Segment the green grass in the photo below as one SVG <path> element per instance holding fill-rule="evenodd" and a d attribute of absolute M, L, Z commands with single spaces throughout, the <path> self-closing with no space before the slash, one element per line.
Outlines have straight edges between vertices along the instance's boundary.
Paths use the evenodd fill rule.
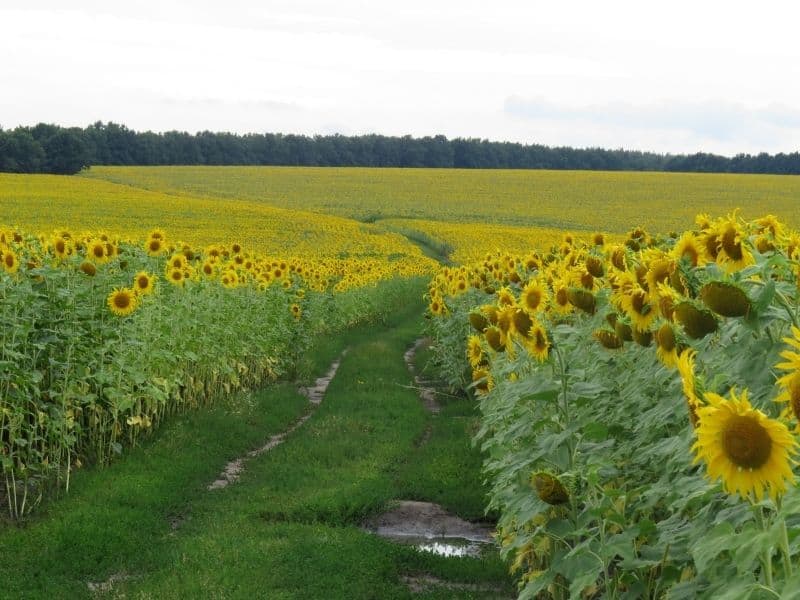
<path fill-rule="evenodd" d="M 413 493 L 417 498 L 438 501 L 468 517 L 480 517 L 483 492 L 478 480 L 479 458 L 470 447 L 463 406 L 451 405 L 434 418 L 423 410 L 401 357 L 420 331 L 421 303 L 412 302 L 385 325 L 363 327 L 336 338 L 323 338 L 307 358 L 314 372 L 323 373 L 345 345 L 350 348 L 317 413 L 282 445 L 248 463 L 240 483 L 211 493 L 204 489 L 227 460 L 254 446 L 304 412 L 305 402 L 289 385 L 275 386 L 255 395 L 233 399 L 228 406 L 188 415 L 163 428 L 154 438 L 108 469 L 79 473 L 68 497 L 50 503 L 32 522 L 0 531 L 0 576 L 4 594 L 17 598 L 89 597 L 87 583 L 104 581 L 117 572 L 131 578 L 114 584 L 112 594 L 135 598 L 217 597 L 222 598 L 402 598 L 411 595 L 400 576 L 423 573 L 449 581 L 490 583 L 510 592 L 506 567 L 493 551 L 480 558 L 441 558 L 377 538 L 357 527 L 365 517 L 382 509 L 392 500 Z M 442 589 L 424 596 L 434 598 L 481 597 L 475 592 Z M 429 424 L 434 433 L 427 445 L 417 448 L 416 444 Z M 177 517 L 183 521 L 176 531 L 169 524 Z"/>

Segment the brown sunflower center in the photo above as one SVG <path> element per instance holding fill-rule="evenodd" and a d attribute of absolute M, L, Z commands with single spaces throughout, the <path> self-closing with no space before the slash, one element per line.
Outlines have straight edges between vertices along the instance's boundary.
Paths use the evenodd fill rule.
<path fill-rule="evenodd" d="M 789 400 L 793 415 L 800 422 L 800 378 L 794 378 L 794 380 L 789 387 Z"/>
<path fill-rule="evenodd" d="M 741 245 L 737 240 L 737 230 L 733 227 L 728 227 L 722 237 L 721 244 L 722 248 L 728 256 L 734 260 L 741 260 L 743 256 Z"/>
<path fill-rule="evenodd" d="M 11 254 L 10 253 L 6 253 L 3 257 L 4 262 L 8 268 L 13 268 L 15 264 L 15 257 Z"/>
<path fill-rule="evenodd" d="M 526 305 L 530 310 L 535 311 L 541 303 L 542 295 L 541 290 L 537 289 L 531 289 L 527 294 L 525 298 Z"/>
<path fill-rule="evenodd" d="M 105 250 L 104 246 L 100 245 L 97 245 L 93 246 L 92 251 L 93 255 L 97 258 L 103 258 L 105 255 Z"/>
<path fill-rule="evenodd" d="M 114 296 L 113 302 L 116 308 L 121 309 L 125 309 L 129 307 L 131 302 L 131 298 L 127 294 L 123 293 L 119 293 Z"/>
<path fill-rule="evenodd" d="M 556 297 L 557 303 L 561 306 L 566 306 L 569 301 L 568 296 L 568 292 L 566 288 L 561 288 L 556 292 Z"/>
<path fill-rule="evenodd" d="M 146 276 L 140 276 L 137 280 L 137 284 L 140 289 L 145 289 L 148 287 L 149 283 L 149 278 Z"/>
<path fill-rule="evenodd" d="M 57 240 L 55 244 L 55 248 L 57 252 L 61 254 L 65 253 L 66 247 L 66 243 L 62 240 Z"/>
<path fill-rule="evenodd" d="M 768 461 L 771 452 L 772 440 L 768 432 L 758 421 L 754 416 L 736 415 L 728 420 L 722 433 L 722 444 L 726 457 L 733 463 L 742 468 L 756 469 L 762 466 Z"/>

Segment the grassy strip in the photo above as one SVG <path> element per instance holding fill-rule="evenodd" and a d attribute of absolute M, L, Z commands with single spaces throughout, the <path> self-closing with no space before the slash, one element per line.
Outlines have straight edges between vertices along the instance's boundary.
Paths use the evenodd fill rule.
<path fill-rule="evenodd" d="M 287 422 L 301 410 L 294 393 L 281 387 L 269 389 L 270 407 L 241 413 L 233 423 L 195 421 L 218 411 L 192 415 L 175 426 L 186 426 L 184 438 L 175 439 L 170 428 L 156 441 L 106 471 L 88 474 L 80 488 L 88 491 L 57 503 L 26 530 L 8 530 L 0 539 L 0 576 L 14 597 L 74 596 L 87 595 L 86 581 L 102 581 L 119 572 L 132 578 L 114 583 L 113 593 L 136 598 L 237 597 L 304 598 L 399 598 L 411 595 L 401 580 L 403 574 L 424 573 L 452 581 L 496 583 L 507 587 L 506 567 L 495 554 L 478 559 L 446 559 L 387 542 L 360 530 L 357 523 L 409 489 L 398 474 L 412 475 L 408 464 L 429 458 L 414 447 L 432 417 L 424 411 L 414 391 L 403 386 L 411 383 L 401 355 L 419 331 L 420 302 L 410 302 L 402 312 L 392 316 L 385 327 L 360 328 L 336 338 L 321 340 L 309 362 L 320 366 L 347 345 L 350 349 L 317 412 L 309 422 L 273 451 L 249 462 L 239 484 L 213 493 L 201 489 L 214 476 L 229 452 L 202 453 L 207 444 L 202 436 L 239 439 L 235 427 L 248 429 L 250 423 L 274 414 L 273 393 L 286 393 Z M 443 590 L 426 595 L 433 598 L 481 597 L 478 592 Z M 185 468 L 187 485 L 166 485 L 158 482 Z M 177 514 L 191 517 L 173 532 L 168 518 Z M 149 452 L 162 457 L 161 462 L 147 465 L 140 458 Z M 429 476 L 452 477 L 452 471 L 434 469 Z M 120 482 L 116 474 L 131 470 Z M 139 477 L 151 483 L 138 485 Z"/>

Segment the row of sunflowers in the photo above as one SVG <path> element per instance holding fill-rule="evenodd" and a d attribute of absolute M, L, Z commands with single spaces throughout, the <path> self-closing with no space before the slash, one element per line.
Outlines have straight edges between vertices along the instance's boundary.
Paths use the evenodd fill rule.
<path fill-rule="evenodd" d="M 49 490 L 69 487 L 70 472 L 86 463 L 106 463 L 171 414 L 211 403 L 224 395 L 252 388 L 294 371 L 314 336 L 381 317 L 398 305 L 413 286 L 421 267 L 402 257 L 392 264 L 381 258 L 360 257 L 311 260 L 262 256 L 249 252 L 240 244 L 214 245 L 201 249 L 170 240 L 164 230 L 152 230 L 145 240 L 120 241 L 102 232 L 83 234 L 61 230 L 49 235 L 32 236 L 18 230 L 0 227 L 0 468 L 0 495 L 13 518 L 28 514 Z"/>
<path fill-rule="evenodd" d="M 442 268 L 428 286 L 430 322 L 438 364 L 453 386 L 470 390 L 479 396 L 483 424 L 475 439 L 486 453 L 485 472 L 492 485 L 490 506 L 501 514 L 497 536 L 519 577 L 521 598 L 649 597 L 690 598 L 792 597 L 800 587 L 800 496 L 795 475 L 800 427 L 800 236 L 771 215 L 746 223 L 734 213 L 723 218 L 697 217 L 696 227 L 681 234 L 653 236 L 637 228 L 618 244 L 599 233 L 584 242 L 567 235 L 547 252 L 522 255 L 495 253 L 472 265 Z"/>

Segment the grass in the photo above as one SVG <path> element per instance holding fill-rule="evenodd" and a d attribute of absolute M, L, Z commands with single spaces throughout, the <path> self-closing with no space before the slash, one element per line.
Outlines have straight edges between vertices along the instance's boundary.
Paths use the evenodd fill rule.
<path fill-rule="evenodd" d="M 281 446 L 249 462 L 240 483 L 212 493 L 204 490 L 226 461 L 282 429 L 305 410 L 305 402 L 289 385 L 275 386 L 255 395 L 236 398 L 223 408 L 191 414 L 162 429 L 153 439 L 108 469 L 79 473 L 70 496 L 51 503 L 38 517 L 21 528 L 8 526 L 0 534 L 0 575 L 5 593 L 17 598 L 88 597 L 87 582 L 101 582 L 118 573 L 131 578 L 114 583 L 112 594 L 135 598 L 238 597 L 303 598 L 402 598 L 411 595 L 400 577 L 423 573 L 449 581 L 490 583 L 510 592 L 506 568 L 495 552 L 478 559 L 438 557 L 380 539 L 358 528 L 363 518 L 380 510 L 405 494 L 441 502 L 469 517 L 480 516 L 484 490 L 477 485 L 479 458 L 470 447 L 461 406 L 447 407 L 444 413 L 433 418 L 423 410 L 402 360 L 402 353 L 419 333 L 421 306 L 417 300 L 392 317 L 386 325 L 358 328 L 339 337 L 322 339 L 307 359 L 314 372 L 322 373 L 346 345 L 350 349 L 316 414 Z M 477 592 L 441 588 L 422 597 L 480 597 Z M 421 449 L 415 445 L 429 424 L 435 433 Z M 170 521 L 181 522 L 175 531 Z"/>

